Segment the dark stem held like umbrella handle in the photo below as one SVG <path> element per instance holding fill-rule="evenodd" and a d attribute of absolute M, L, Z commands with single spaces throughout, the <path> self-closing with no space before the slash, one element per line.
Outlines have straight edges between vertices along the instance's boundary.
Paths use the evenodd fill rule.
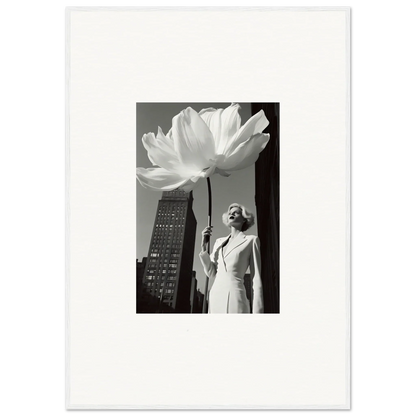
<path fill-rule="evenodd" d="M 212 208 L 212 196 L 210 179 L 208 176 L 207 180 L 208 192 L 208 226 L 211 226 Z M 207 243 L 207 251 L 209 254 L 210 250 L 210 237 L 208 234 Z"/>
<path fill-rule="evenodd" d="M 207 180 L 208 192 L 208 226 L 211 226 L 212 208 L 212 199 L 211 186 L 210 179 L 208 176 Z M 205 289 L 205 294 L 202 313 L 207 313 L 207 309 L 208 289 L 208 284 L 209 280 L 208 276 L 206 276 Z M 210 235 L 208 235 L 207 238 L 207 251 L 209 254 L 210 250 Z"/>

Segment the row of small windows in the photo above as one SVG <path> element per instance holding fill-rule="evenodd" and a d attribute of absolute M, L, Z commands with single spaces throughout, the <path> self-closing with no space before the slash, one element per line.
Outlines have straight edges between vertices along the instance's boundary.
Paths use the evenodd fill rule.
<path fill-rule="evenodd" d="M 169 244 L 163 244 L 158 241 L 153 243 L 151 247 L 153 252 L 155 249 L 164 249 L 162 248 L 168 249 L 172 248 L 172 251 L 179 251 L 182 245 L 180 244 L 173 244 L 167 243 Z"/>
<path fill-rule="evenodd" d="M 182 247 L 182 240 L 180 239 L 175 239 L 166 241 L 166 239 L 156 238 L 158 239 L 154 239 L 151 245 L 152 248 L 157 248 L 159 249 L 168 248 L 177 249 L 172 251 L 179 251 Z"/>
<path fill-rule="evenodd" d="M 165 234 L 161 232 L 157 232 L 154 236 L 152 242 L 152 246 L 156 245 L 160 247 L 166 245 L 166 247 L 172 247 L 177 248 L 181 247 L 181 239 L 177 239 L 173 241 L 167 240 L 166 238 L 166 234 Z"/>
<path fill-rule="evenodd" d="M 164 228 L 161 226 L 160 228 L 156 228 L 154 232 L 155 237 L 164 238 L 169 235 L 170 236 L 174 235 L 173 236 L 177 237 L 183 234 L 184 232 L 183 228 Z"/>
<path fill-rule="evenodd" d="M 185 219 L 185 216 L 178 212 L 174 213 L 169 213 L 159 212 L 157 216 L 158 220 L 160 221 L 164 220 L 165 221 L 169 221 L 176 220 L 176 221 Z"/>
<path fill-rule="evenodd" d="M 161 257 L 165 259 L 165 260 L 170 257 L 169 253 L 172 254 L 178 255 L 180 254 L 180 250 L 179 249 L 161 248 L 156 247 L 152 247 L 150 257 L 154 258 Z"/>
<path fill-rule="evenodd" d="M 176 259 L 180 257 L 180 254 L 178 253 L 171 253 L 171 255 L 169 256 L 158 256 L 160 255 L 153 256 L 149 259 L 149 263 L 153 264 L 154 263 L 158 263 L 162 264 L 163 263 L 168 263 L 171 259 L 171 262 L 177 263 L 177 261 Z M 172 257 L 172 259 L 168 258 L 171 257 Z"/>
<path fill-rule="evenodd" d="M 160 265 L 160 267 L 151 269 L 150 268 L 146 274 L 147 275 L 156 275 L 158 274 L 157 271 L 161 272 L 166 270 L 166 268 L 173 269 L 177 269 L 178 267 L 178 265 L 169 263 L 169 265 L 167 264 Z M 173 270 L 169 270 L 170 273 Z"/>
<path fill-rule="evenodd" d="M 175 210 L 181 209 L 185 209 L 187 205 L 187 203 L 186 201 L 182 201 L 184 202 L 173 204 L 172 203 L 172 202 L 161 204 L 159 206 L 159 210 L 168 210 L 177 209 Z"/>
<path fill-rule="evenodd" d="M 156 279 L 162 279 L 162 281 L 163 281 L 167 279 L 171 280 L 176 278 L 176 270 L 172 269 L 168 271 L 167 272 L 165 268 L 162 272 L 162 270 L 159 270 L 159 272 L 153 275 L 145 275 Z"/>
<path fill-rule="evenodd" d="M 178 244 L 178 243 L 176 240 L 174 244 L 167 243 L 169 244 L 162 244 L 164 243 L 158 241 L 154 241 L 151 245 L 151 250 L 152 252 L 156 252 L 159 250 L 163 251 L 165 248 L 165 250 L 169 250 L 171 247 L 173 252 L 179 252 L 182 246 L 182 244 Z"/>
<path fill-rule="evenodd" d="M 165 230 L 165 229 L 160 228 L 155 230 L 154 234 L 154 238 L 156 238 L 164 240 L 169 239 L 169 241 L 172 237 L 180 242 L 184 232 L 182 229 L 169 229 Z"/>
<path fill-rule="evenodd" d="M 172 238 L 171 236 L 161 235 L 157 235 L 153 240 L 151 245 L 152 249 L 153 247 L 162 248 L 171 248 L 169 247 L 177 248 L 181 248 L 183 244 L 182 245 L 183 241 L 182 237 L 175 236 Z"/>
<path fill-rule="evenodd" d="M 156 228 L 173 228 L 174 226 L 177 227 L 184 227 L 184 224 L 156 224 Z"/>
<path fill-rule="evenodd" d="M 171 294 L 174 294 L 174 290 L 172 289 L 164 289 L 166 290 L 160 289 L 147 289 L 147 293 L 151 293 L 151 294 L 160 296 L 162 294 L 162 290 L 164 294 L 168 294 L 169 297 L 173 295 Z"/>
<path fill-rule="evenodd" d="M 170 230 L 166 231 L 161 229 L 157 229 L 154 234 L 154 238 L 164 239 L 174 237 L 178 243 L 179 242 L 181 241 L 181 237 L 183 237 L 183 231 L 175 229 L 176 230 Z"/>
<path fill-rule="evenodd" d="M 175 282 L 167 282 L 166 285 L 168 287 L 174 287 L 175 286 Z"/>
<path fill-rule="evenodd" d="M 166 237 L 169 233 L 169 235 L 173 235 L 175 233 L 179 234 L 184 232 L 184 230 L 183 226 L 179 227 L 169 227 L 166 225 L 156 225 L 154 231 L 154 235 L 157 236 L 162 237 L 160 236 Z"/>
<path fill-rule="evenodd" d="M 155 284 L 152 282 L 145 282 L 144 286 L 150 290 L 154 289 L 152 291 L 161 293 L 163 289 L 163 284 L 161 285 L 159 289 L 157 289 Z M 175 289 L 174 283 L 170 284 L 173 286 L 169 286 L 169 282 L 166 289 L 164 289 L 164 293 L 174 293 Z"/>
<path fill-rule="evenodd" d="M 177 264 L 180 262 L 176 259 L 172 258 L 173 259 L 164 259 L 164 261 L 161 259 L 158 264 L 158 259 L 151 259 L 149 260 L 149 264 L 148 271 L 155 270 L 159 267 L 166 267 L 169 265 L 175 265 L 177 268 Z"/>
<path fill-rule="evenodd" d="M 179 219 L 184 219 L 186 216 L 186 211 L 183 209 L 178 209 L 174 210 L 162 210 L 157 213 L 157 217 L 160 218 L 172 219 L 172 217 Z"/>
<path fill-rule="evenodd" d="M 153 240 L 165 241 L 166 242 L 171 242 L 170 240 L 174 239 L 173 240 L 172 242 L 179 243 L 183 240 L 182 239 L 184 232 L 181 230 L 176 230 L 178 229 L 172 230 L 167 230 L 159 229 L 154 232 Z"/>
<path fill-rule="evenodd" d="M 166 277 L 158 275 L 156 276 L 147 275 L 146 277 L 146 281 L 149 282 L 151 282 L 159 280 L 160 276 L 163 280 L 161 281 L 164 282 Z M 174 281 L 176 280 L 176 273 L 174 274 L 170 273 L 167 277 L 167 280 Z"/>
<path fill-rule="evenodd" d="M 162 218 L 170 220 L 173 218 L 180 219 L 184 219 L 186 218 L 186 214 L 185 210 L 181 209 L 177 209 L 179 210 L 171 210 L 167 211 L 167 210 L 160 211 L 157 213 L 157 217 L 160 218 Z"/>
<path fill-rule="evenodd" d="M 161 270 L 160 269 L 158 273 L 152 273 L 146 274 L 146 279 L 151 278 L 153 278 L 150 280 L 154 280 L 154 278 L 156 278 L 160 277 L 165 278 L 166 276 L 167 275 L 169 279 L 175 279 L 177 270 L 176 268 L 172 268 L 168 270 L 165 269 Z"/>
<path fill-rule="evenodd" d="M 153 264 L 157 259 L 158 258 L 162 258 L 159 260 L 163 261 L 166 261 L 171 257 L 177 258 L 180 257 L 180 252 L 167 249 L 159 249 L 157 250 L 152 250 L 151 252 L 149 261 L 152 260 Z"/>

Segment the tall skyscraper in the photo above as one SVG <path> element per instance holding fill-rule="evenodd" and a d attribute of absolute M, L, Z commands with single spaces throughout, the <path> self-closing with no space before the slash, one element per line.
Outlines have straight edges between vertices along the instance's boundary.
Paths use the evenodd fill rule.
<path fill-rule="evenodd" d="M 263 109 L 270 124 L 263 132 L 270 134 L 270 139 L 266 147 L 261 153 L 255 165 L 255 199 L 257 215 L 257 221 L 258 235 L 260 239 L 261 249 L 262 278 L 264 301 L 264 313 L 280 313 L 280 230 L 280 193 L 279 129 L 279 103 L 252 103 L 252 113 L 254 114 Z"/>
<path fill-rule="evenodd" d="M 190 313 L 190 295 L 192 280 L 192 271 L 194 254 L 196 227 L 196 220 L 192 208 L 193 199 L 192 192 L 188 194 L 181 190 L 164 192 L 158 204 L 155 222 L 150 244 L 147 261 L 143 277 L 142 288 L 138 305 L 137 313 Z"/>

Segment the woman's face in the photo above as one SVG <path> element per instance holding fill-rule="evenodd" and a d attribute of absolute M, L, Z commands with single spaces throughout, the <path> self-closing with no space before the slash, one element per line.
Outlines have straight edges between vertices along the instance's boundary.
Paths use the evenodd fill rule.
<path fill-rule="evenodd" d="M 245 218 L 243 217 L 241 208 L 237 207 L 231 207 L 228 213 L 228 223 L 229 225 L 239 229 L 240 231 L 245 221 Z"/>

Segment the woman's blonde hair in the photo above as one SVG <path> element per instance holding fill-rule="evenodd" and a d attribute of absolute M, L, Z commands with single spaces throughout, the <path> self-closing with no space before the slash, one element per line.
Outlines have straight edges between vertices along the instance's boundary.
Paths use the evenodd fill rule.
<path fill-rule="evenodd" d="M 229 207 L 227 211 L 222 215 L 222 219 L 224 224 L 229 227 L 228 220 L 229 211 L 233 208 L 236 207 L 236 208 L 240 208 L 242 212 L 242 216 L 245 218 L 245 222 L 243 223 L 242 230 L 240 231 L 245 231 L 254 225 L 255 221 L 254 220 L 254 214 L 251 212 L 246 208 L 244 206 L 237 203 L 232 203 Z"/>

